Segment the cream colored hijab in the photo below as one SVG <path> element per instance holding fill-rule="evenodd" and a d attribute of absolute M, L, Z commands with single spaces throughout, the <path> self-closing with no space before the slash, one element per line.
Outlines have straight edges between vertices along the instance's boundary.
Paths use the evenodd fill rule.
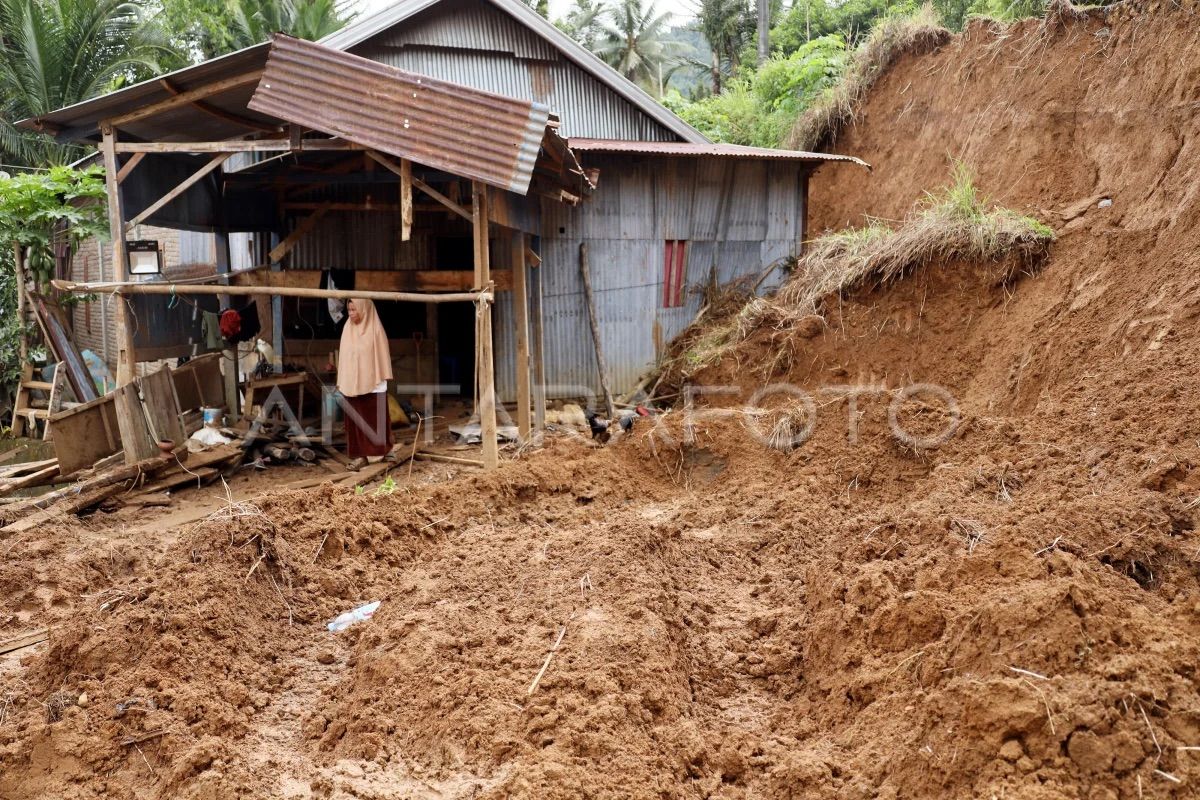
<path fill-rule="evenodd" d="M 364 299 L 353 299 L 353 303 L 362 316 L 358 323 L 348 320 L 344 327 L 340 341 L 337 385 L 343 396 L 351 397 L 372 393 L 379 383 L 393 377 L 388 340 L 372 301 Z"/>

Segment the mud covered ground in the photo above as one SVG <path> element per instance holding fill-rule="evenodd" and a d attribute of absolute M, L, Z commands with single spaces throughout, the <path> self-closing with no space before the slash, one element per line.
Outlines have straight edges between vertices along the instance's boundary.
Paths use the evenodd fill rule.
<path fill-rule="evenodd" d="M 1162 5 L 998 31 L 976 26 L 937 53 L 903 59 L 874 90 L 861 121 L 836 144 L 874 164 L 875 173 L 830 171 L 814 180 L 815 228 L 841 226 L 862 212 L 898 218 L 960 156 L 977 168 L 983 191 L 1051 221 L 1060 237 L 1042 270 L 1001 285 L 993 265 L 934 264 L 889 287 L 866 287 L 832 306 L 823 326 L 761 331 L 700 379 L 742 391 L 637 427 L 605 448 L 565 436 L 490 475 L 420 476 L 389 494 L 334 488 L 276 493 L 238 504 L 214 502 L 215 517 L 161 532 L 83 520 L 0 543 L 5 632 L 44 617 L 55 625 L 48 644 L 0 662 L 0 797 L 622 798 L 1195 797 L 1200 776 L 1200 570 L 1200 419 L 1197 135 L 1200 66 L 1194 5 Z M 740 404 L 759 385 L 780 380 L 804 389 L 814 400 L 811 437 L 794 448 L 774 449 L 762 440 L 788 407 L 778 395 L 747 415 Z M 894 401 L 914 381 L 943 386 L 960 410 L 953 437 L 930 449 L 895 436 L 888 408 L 907 431 L 934 431 L 949 420 L 948 406 L 926 396 Z M 375 618 L 334 636 L 323 627 L 332 616 L 372 599 L 383 602 Z"/>

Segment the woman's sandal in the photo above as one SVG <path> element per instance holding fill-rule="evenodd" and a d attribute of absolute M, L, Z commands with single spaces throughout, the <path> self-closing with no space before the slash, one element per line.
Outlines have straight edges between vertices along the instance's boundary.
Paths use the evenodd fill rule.
<path fill-rule="evenodd" d="M 360 457 L 352 460 L 346 466 L 349 471 L 358 471 L 366 465 L 367 461 L 365 458 Z"/>

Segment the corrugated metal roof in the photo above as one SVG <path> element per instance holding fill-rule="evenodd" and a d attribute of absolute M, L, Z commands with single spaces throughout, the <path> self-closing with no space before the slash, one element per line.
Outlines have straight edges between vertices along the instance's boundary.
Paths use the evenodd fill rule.
<path fill-rule="evenodd" d="M 17 123 L 18 127 L 31 130 L 48 130 L 62 140 L 99 139 L 98 122 L 173 96 L 159 81 L 166 79 L 181 92 L 258 68 L 267 57 L 267 42 L 140 82 L 129 87 Z M 704 136 L 519 0 L 481 0 L 500 10 L 559 52 L 604 87 L 662 127 L 664 136 L 674 135 L 691 142 L 706 142 Z M 215 140 L 246 134 L 249 130 L 188 107 L 177 109 L 172 120 L 150 119 L 128 125 L 125 131 L 139 139 L 170 141 L 169 130 L 181 130 L 186 138 Z M 446 0 L 401 0 L 379 12 L 361 18 L 321 40 L 320 44 L 344 51 L 376 37 L 409 18 Z M 233 113 L 243 110 L 250 86 L 206 98 L 205 103 Z M 567 86 L 574 94 L 557 99 L 562 103 L 583 108 L 595 102 L 594 92 Z M 477 38 L 484 35 L 476 32 L 471 35 Z"/>
<path fill-rule="evenodd" d="M 524 25 L 561 52 L 567 58 L 592 75 L 603 84 L 685 141 L 703 143 L 708 141 L 703 135 L 603 61 L 520 0 L 486 0 Z M 376 36 L 444 0 L 400 0 L 387 7 L 323 38 L 319 43 L 341 50 L 347 50 Z"/>
<path fill-rule="evenodd" d="M 671 155 L 685 157 L 718 157 L 756 159 L 769 159 L 817 162 L 842 161 L 855 163 L 870 169 L 870 165 L 854 156 L 744 146 L 736 144 L 676 142 L 634 141 L 572 137 L 569 142 L 572 149 L 582 152 L 628 153 L 658 155 Z"/>
<path fill-rule="evenodd" d="M 274 37 L 263 76 L 249 105 L 251 109 L 433 167 L 525 195 L 527 191 L 549 117 L 548 106 L 481 91 L 411 73 L 321 45 L 280 34 Z"/>

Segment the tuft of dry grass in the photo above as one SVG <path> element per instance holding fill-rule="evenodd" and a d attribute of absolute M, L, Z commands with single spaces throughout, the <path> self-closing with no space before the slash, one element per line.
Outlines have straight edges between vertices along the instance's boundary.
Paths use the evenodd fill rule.
<path fill-rule="evenodd" d="M 946 43 L 953 35 L 940 24 L 937 13 L 931 4 L 926 4 L 913 14 L 889 16 L 879 21 L 851 56 L 842 78 L 819 97 L 798 117 L 782 143 L 785 148 L 812 151 L 830 145 L 844 126 L 853 122 L 866 93 L 882 73 L 902 54 L 928 52 Z"/>
<path fill-rule="evenodd" d="M 914 269 L 933 261 L 960 259 L 982 262 L 1002 262 L 1007 266 L 1003 279 L 1009 281 L 1018 270 L 1031 270 L 1044 259 L 1055 236 L 1050 228 L 1037 220 L 1005 208 L 993 206 L 975 187 L 973 173 L 961 162 L 954 167 L 951 184 L 939 194 L 927 194 L 916 210 L 894 229 L 877 220 L 870 220 L 866 227 L 828 234 L 809 242 L 793 276 L 780 291 L 768 310 L 789 319 L 821 312 L 823 299 L 860 286 L 871 280 L 882 284 L 904 276 Z"/>

